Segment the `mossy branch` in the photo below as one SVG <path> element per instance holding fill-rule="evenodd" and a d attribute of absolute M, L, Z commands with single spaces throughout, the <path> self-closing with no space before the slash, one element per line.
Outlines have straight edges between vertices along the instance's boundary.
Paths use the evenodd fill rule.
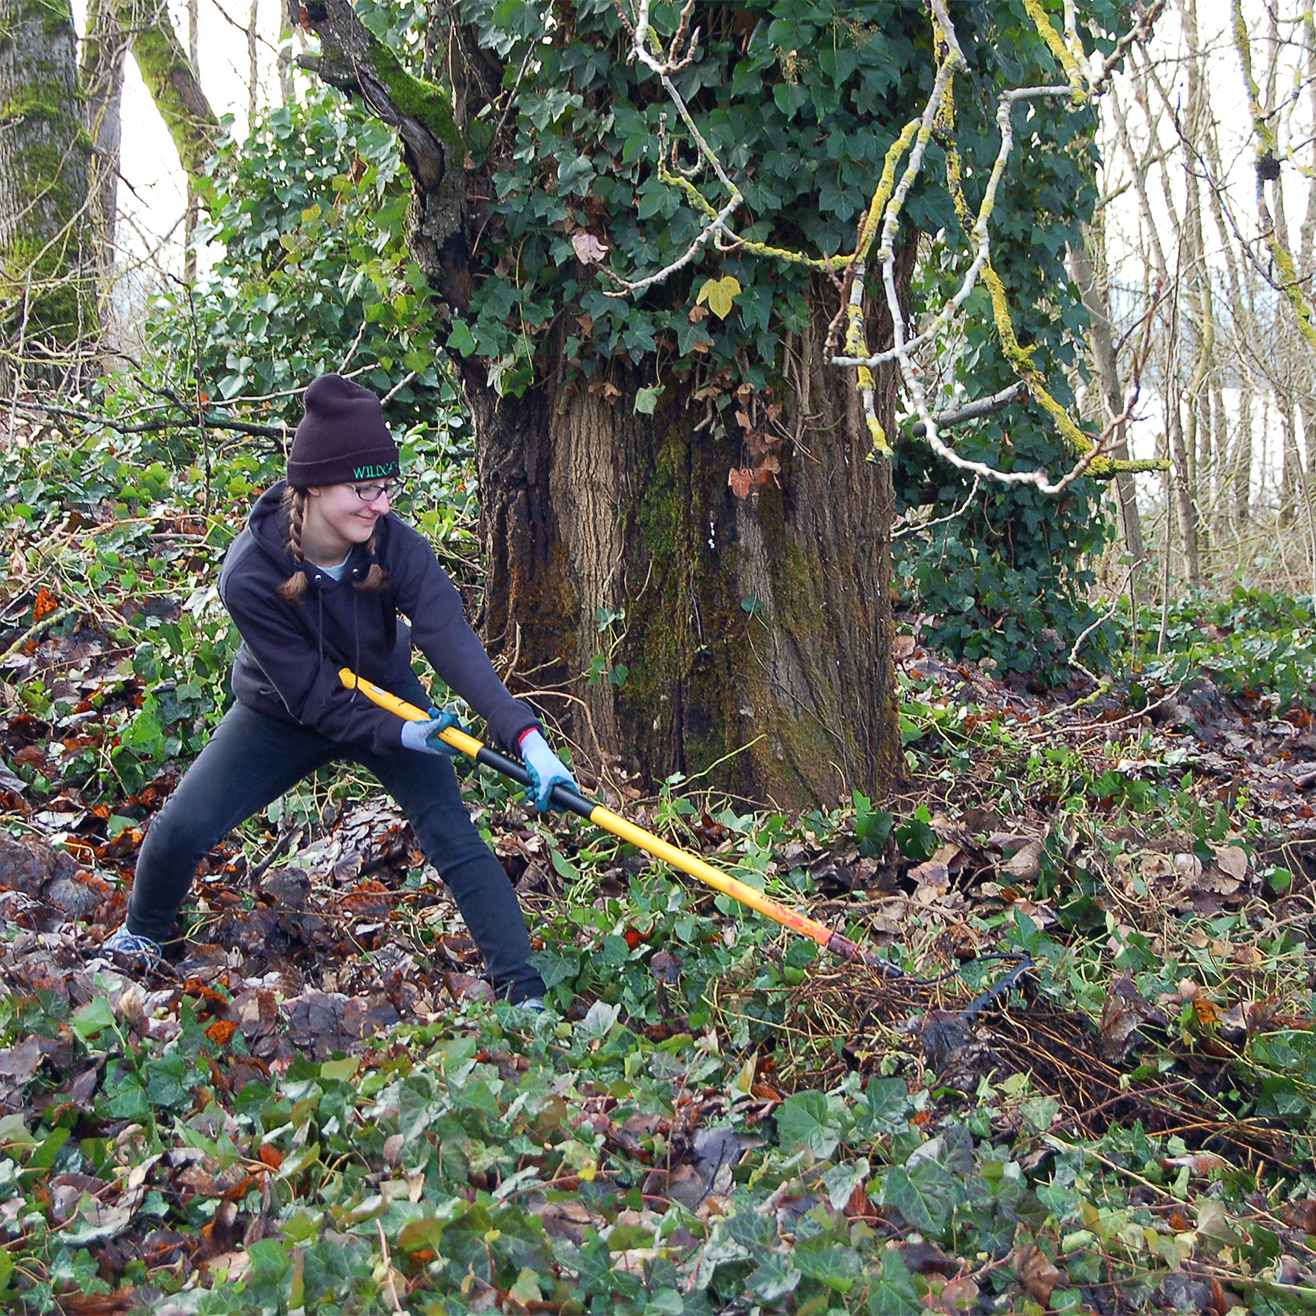
<path fill-rule="evenodd" d="M 889 457 L 892 450 L 876 409 L 877 367 L 896 362 L 931 447 L 952 464 L 1005 483 L 1027 483 L 1054 494 L 1085 474 L 1106 480 L 1118 473 L 1167 469 L 1164 460 L 1121 461 L 1105 455 L 1106 436 L 1094 441 L 1051 393 L 1028 348 L 1019 342 L 1005 287 L 991 263 L 991 221 L 997 195 L 1014 148 L 1013 109 L 1023 99 L 1060 98 L 1077 107 L 1087 101 L 1109 75 L 1113 60 L 1101 61 L 1089 73 L 1072 14 L 1063 37 L 1057 32 L 1039 0 L 1025 0 L 1025 8 L 1042 42 L 1064 69 L 1068 84 L 1018 88 L 1001 94 L 997 116 L 1001 142 L 976 216 L 972 216 L 963 195 L 962 163 L 954 146 L 956 72 L 968 68 L 946 0 L 928 0 L 938 71 L 920 117 L 907 123 L 885 153 L 883 168 L 858 229 L 853 254 L 820 258 L 740 239 L 729 222 L 743 198 L 694 121 L 669 75 L 689 61 L 690 51 L 677 40 L 665 57 L 649 25 L 650 0 L 634 0 L 633 20 L 619 0 L 617 8 L 632 38 L 630 58 L 645 64 L 660 80 L 707 163 L 731 199 L 719 209 L 683 172 L 660 165 L 660 181 L 679 190 L 707 224 L 682 255 L 662 269 L 635 281 L 604 271 L 618 286 L 617 296 L 644 290 L 692 262 L 713 238 L 721 250 L 745 251 L 827 272 L 845 271 L 842 306 L 829 331 L 826 350 L 834 365 L 855 368 L 857 387 L 875 453 Z M 997 336 L 1004 355 L 1079 460 L 1055 485 L 1043 471 L 1000 471 L 981 463 L 967 463 L 941 442 L 914 354 L 937 341 L 962 311 L 980 276 L 988 289 Z M 957 290 L 923 330 L 909 337 L 898 288 L 896 252 L 906 199 L 921 173 L 929 144 L 939 136 L 947 148 L 947 186 L 973 250 L 973 259 Z M 892 347 L 871 355 L 866 341 L 867 275 L 870 256 L 878 263 L 892 328 Z M 1129 40 L 1145 36 L 1163 0 L 1157 0 L 1149 17 Z M 832 357 L 839 337 L 844 344 L 840 354 Z M 1121 57 L 1128 43 L 1121 41 L 1116 54 Z"/>
<path fill-rule="evenodd" d="M 1264 238 L 1278 274 L 1276 285 L 1291 307 L 1300 333 L 1312 348 L 1316 348 L 1316 324 L 1313 320 L 1313 310 L 1305 295 L 1293 256 L 1280 239 L 1267 199 L 1262 171 L 1258 166 L 1256 177 L 1258 214 Z M 1278 138 L 1272 121 L 1262 107 L 1260 90 L 1252 70 L 1250 39 L 1240 0 L 1231 0 L 1231 14 L 1235 47 L 1240 59 L 1256 141 L 1256 157 L 1258 165 L 1267 157 L 1274 159 L 1279 148 Z"/>
<path fill-rule="evenodd" d="M 181 165 L 192 179 L 201 178 L 218 142 L 221 130 L 219 120 L 203 91 L 188 56 L 174 29 L 167 5 L 149 0 L 114 0 L 114 14 L 129 39 L 142 79 L 174 142 Z"/>

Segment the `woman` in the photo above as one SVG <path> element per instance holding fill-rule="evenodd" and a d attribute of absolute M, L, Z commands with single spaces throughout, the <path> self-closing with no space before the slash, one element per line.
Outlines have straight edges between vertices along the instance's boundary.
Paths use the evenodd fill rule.
<path fill-rule="evenodd" d="M 498 995 L 529 1008 L 542 1008 L 543 981 L 529 962 L 530 945 L 515 889 L 469 819 L 440 732 L 456 720 L 437 712 L 428 722 L 404 722 L 341 683 L 338 670 L 345 666 L 412 703 L 429 703 L 410 665 L 413 640 L 443 680 L 485 719 L 495 739 L 518 750 L 533 779 L 528 793 L 540 811 L 547 809 L 554 784 L 576 782 L 546 743 L 534 713 L 506 690 L 463 614 L 459 595 L 425 540 L 389 510 L 399 477 L 399 454 L 374 393 L 335 374 L 326 374 L 309 386 L 287 466 L 287 478 L 264 493 L 224 559 L 219 592 L 243 640 L 232 669 L 234 704 L 147 832 L 138 858 L 126 921 L 104 942 L 104 949 L 148 969 L 156 967 L 200 861 L 219 839 L 318 767 L 345 758 L 369 768 L 408 815 L 423 850 L 452 891 Z"/>

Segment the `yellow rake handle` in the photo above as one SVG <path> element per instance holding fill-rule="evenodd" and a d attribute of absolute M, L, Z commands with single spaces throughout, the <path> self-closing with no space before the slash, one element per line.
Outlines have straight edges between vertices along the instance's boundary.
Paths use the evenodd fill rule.
<path fill-rule="evenodd" d="M 783 906 L 762 893 L 640 827 L 560 783 L 553 788 L 552 803 L 578 815 L 683 872 L 842 957 L 869 963 L 891 977 L 904 976 L 897 967 L 873 953 L 863 951 L 856 943 L 806 915 Z M 456 750 L 526 786 L 531 784 L 530 774 L 522 763 L 497 751 L 462 730 L 451 726 L 439 733 L 439 738 Z M 345 687 L 359 690 L 381 707 L 408 721 L 428 721 L 432 715 L 344 668 L 338 673 Z"/>

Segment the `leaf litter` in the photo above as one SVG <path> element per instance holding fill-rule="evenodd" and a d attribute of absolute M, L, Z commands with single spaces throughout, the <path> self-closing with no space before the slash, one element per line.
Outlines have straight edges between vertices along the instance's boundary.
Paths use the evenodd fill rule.
<path fill-rule="evenodd" d="M 207 858 L 183 941 L 160 972 L 139 984 L 94 959 L 99 940 L 121 920 L 134 851 L 172 784 L 167 775 L 105 797 L 57 774 L 60 759 L 100 734 L 83 715 L 11 711 L 1 723 L 7 834 L 0 834 L 0 977 L 5 1025 L 0 1035 L 0 1289 L 16 1311 L 124 1311 L 444 1310 L 797 1311 L 822 1299 L 851 1311 L 1095 1310 L 1307 1310 L 1313 1295 L 1316 1186 L 1309 1168 L 1316 1086 L 1306 922 L 1311 912 L 1309 726 L 1299 712 L 1263 716 L 1199 688 L 1189 712 L 1147 719 L 1136 752 L 1104 728 L 1131 714 L 1111 697 L 1079 712 L 915 650 L 916 702 L 971 708 L 983 731 L 923 718 L 922 768 L 882 847 L 860 841 L 858 821 L 779 826 L 760 842 L 750 821 L 711 804 L 690 814 L 641 804 L 638 821 L 686 825 L 691 844 L 812 896 L 813 913 L 858 931 L 916 976 L 964 971 L 935 984 L 896 980 L 821 958 L 627 855 L 598 851 L 567 827 L 550 834 L 496 795 L 476 804 L 527 906 L 565 1017 L 534 1023 L 490 1002 L 469 937 L 401 817 L 365 790 L 230 839 Z M 104 691 L 97 719 L 142 697 L 107 637 L 72 634 L 33 645 L 23 671 L 59 666 L 73 695 Z M 1013 947 L 1033 957 L 1007 996 L 965 1012 L 1010 967 L 987 957 Z M 1151 815 L 1178 794 L 1195 800 L 1171 821 Z M 1009 724 L 1008 752 L 995 755 L 985 727 Z M 49 769 L 50 790 L 31 791 L 32 773 Z M 1140 782 L 1152 806 L 1130 810 Z"/>

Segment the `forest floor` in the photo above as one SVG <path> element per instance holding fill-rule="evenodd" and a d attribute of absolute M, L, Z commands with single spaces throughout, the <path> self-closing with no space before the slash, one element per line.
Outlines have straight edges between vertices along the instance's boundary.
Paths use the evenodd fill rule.
<path fill-rule="evenodd" d="M 1306 713 L 1221 693 L 1205 675 L 1163 690 L 1110 690 L 1077 708 L 1074 693 L 1038 694 L 900 641 L 911 778 L 899 798 L 789 818 L 687 800 L 617 800 L 632 816 L 882 951 L 907 977 L 835 960 L 567 820 L 534 818 L 496 783 L 469 780 L 471 803 L 527 907 L 556 1008 L 540 1019 L 489 1001 L 472 945 L 404 820 L 367 780 L 323 780 L 212 852 L 165 966 L 138 982 L 95 956 L 120 918 L 142 829 L 174 784 L 169 770 L 130 794 L 61 778 L 58 769 L 144 693 L 112 637 L 71 619 L 7 655 L 7 677 L 45 685 L 44 713 L 11 705 L 0 721 L 0 901 L 6 928 L 0 947 L 0 1290 L 20 1311 L 583 1310 L 602 1297 L 614 1311 L 1305 1310 L 1316 1300 L 1311 945 L 1316 733 Z"/>
<path fill-rule="evenodd" d="M 789 816 L 678 789 L 645 799 L 626 781 L 581 779 L 621 813 L 876 950 L 900 972 L 841 961 L 571 818 L 533 816 L 502 781 L 471 771 L 465 796 L 526 906 L 552 1009 L 538 1017 L 491 1000 L 472 943 L 405 821 L 369 778 L 345 771 L 310 780 L 211 852 L 162 969 L 138 980 L 97 954 L 121 918 L 141 836 L 217 717 L 232 643 L 211 582 L 231 526 L 160 503 L 169 472 L 135 469 L 137 504 L 105 511 L 89 457 L 60 484 L 70 456 L 52 443 L 42 474 L 20 485 L 0 546 L 10 565 L 0 635 L 0 1299 L 21 1313 L 678 1312 L 1302 1312 L 1316 1307 L 1316 1063 L 1312 928 L 1316 900 L 1316 737 L 1311 684 L 1296 661 L 1312 638 L 1234 647 L 1234 667 L 1133 668 L 1117 682 L 1045 692 L 924 650 L 912 623 L 898 641 L 907 780 L 900 792 Z"/>

